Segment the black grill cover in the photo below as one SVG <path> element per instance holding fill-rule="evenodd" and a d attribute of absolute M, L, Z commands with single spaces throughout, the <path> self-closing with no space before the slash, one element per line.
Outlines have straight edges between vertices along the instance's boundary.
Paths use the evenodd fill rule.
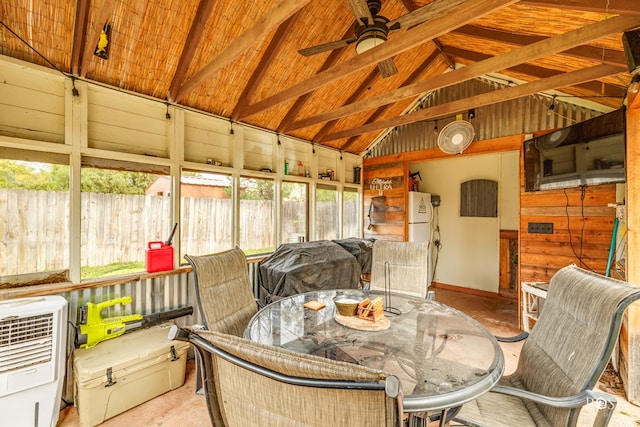
<path fill-rule="evenodd" d="M 374 238 L 363 239 L 359 238 L 345 238 L 347 239 L 336 240 L 332 240 L 341 246 L 355 256 L 360 264 L 362 274 L 367 274 L 371 272 L 373 243 L 376 242 Z"/>
<path fill-rule="evenodd" d="M 330 241 L 323 240 L 299 243 L 282 244 L 267 258 L 261 262 L 259 268 L 260 300 L 265 303 L 284 297 L 306 292 L 327 289 L 355 289 L 360 287 L 361 266 L 359 260 L 337 243 Z"/>

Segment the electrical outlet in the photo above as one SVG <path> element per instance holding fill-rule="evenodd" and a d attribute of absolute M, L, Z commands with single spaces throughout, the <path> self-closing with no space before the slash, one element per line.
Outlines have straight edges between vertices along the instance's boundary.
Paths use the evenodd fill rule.
<path fill-rule="evenodd" d="M 553 223 L 547 223 L 529 222 L 528 225 L 528 233 L 537 234 L 553 234 Z"/>

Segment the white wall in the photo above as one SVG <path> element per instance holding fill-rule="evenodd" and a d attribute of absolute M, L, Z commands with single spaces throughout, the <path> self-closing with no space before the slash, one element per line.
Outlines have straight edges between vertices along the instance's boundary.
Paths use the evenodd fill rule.
<path fill-rule="evenodd" d="M 518 177 L 519 153 L 515 151 L 502 153 L 471 156 L 464 156 L 428 161 L 410 165 L 409 170 L 413 172 L 420 171 L 421 176 L 420 191 L 440 195 L 441 204 L 437 211 L 437 224 L 440 230 L 439 237 L 442 246 L 438 256 L 434 279 L 434 282 L 498 293 L 499 284 L 499 229 L 518 229 L 518 215 L 519 181 Z M 460 217 L 460 184 L 471 179 L 489 179 L 498 181 L 498 218 Z"/>

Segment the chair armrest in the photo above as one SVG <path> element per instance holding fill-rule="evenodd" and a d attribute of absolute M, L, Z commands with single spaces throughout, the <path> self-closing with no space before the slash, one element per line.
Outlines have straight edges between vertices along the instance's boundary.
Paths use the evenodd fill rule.
<path fill-rule="evenodd" d="M 575 395 L 564 397 L 551 397 L 512 387 L 502 386 L 497 385 L 490 391 L 515 396 L 523 399 L 527 399 L 538 403 L 560 408 L 577 408 L 592 403 L 596 403 L 598 411 L 593 427 L 606 427 L 608 424 L 615 408 L 617 404 L 617 400 L 614 396 L 604 393 L 587 390 Z"/>
<path fill-rule="evenodd" d="M 495 336 L 496 340 L 500 342 L 512 343 L 521 341 L 525 339 L 529 336 L 529 332 L 524 332 L 520 334 L 512 337 L 505 337 Z"/>

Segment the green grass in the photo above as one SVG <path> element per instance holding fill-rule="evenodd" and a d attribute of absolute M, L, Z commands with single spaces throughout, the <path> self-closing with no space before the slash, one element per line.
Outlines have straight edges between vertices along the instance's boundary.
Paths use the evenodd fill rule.
<path fill-rule="evenodd" d="M 94 267 L 83 267 L 81 270 L 81 280 L 91 279 L 101 277 L 115 275 L 144 272 L 145 270 L 144 262 L 127 262 L 125 263 L 115 263 L 104 266 Z"/>
<path fill-rule="evenodd" d="M 81 270 L 81 280 L 85 280 L 109 276 L 145 272 L 145 267 L 144 262 L 126 262 L 122 263 L 115 263 L 103 266 L 93 267 L 83 267 Z M 263 249 L 250 249 L 244 251 L 246 255 L 264 254 L 273 252 L 274 248 L 265 248 Z M 181 261 L 181 265 L 187 264 L 186 260 L 182 257 Z"/>

